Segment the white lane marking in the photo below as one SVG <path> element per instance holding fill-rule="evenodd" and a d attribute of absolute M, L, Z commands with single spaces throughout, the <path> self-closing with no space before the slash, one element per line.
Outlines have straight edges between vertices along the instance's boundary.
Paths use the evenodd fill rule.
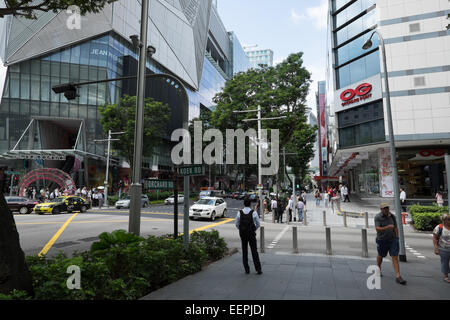
<path fill-rule="evenodd" d="M 267 248 L 271 249 L 274 248 L 274 247 L 279 241 L 283 236 L 286 231 L 290 228 L 290 226 L 286 226 L 276 237 L 272 242 L 272 244 L 267 246 Z"/>

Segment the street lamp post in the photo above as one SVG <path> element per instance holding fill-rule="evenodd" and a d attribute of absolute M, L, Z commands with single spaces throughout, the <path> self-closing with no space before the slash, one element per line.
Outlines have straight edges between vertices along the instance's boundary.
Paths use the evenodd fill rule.
<path fill-rule="evenodd" d="M 113 141 L 117 141 L 120 139 L 111 139 L 112 134 L 113 135 L 117 135 L 124 134 L 124 132 L 112 132 L 109 129 L 108 134 L 108 139 L 100 140 L 94 140 L 94 142 L 103 142 L 107 141 L 108 142 L 107 151 L 106 170 L 104 184 L 105 189 L 104 193 L 105 199 L 105 206 L 108 206 L 108 192 L 109 182 L 108 184 L 109 178 L 108 180 L 109 173 L 110 153 L 110 142 Z"/>
<path fill-rule="evenodd" d="M 387 66 L 384 40 L 381 34 L 376 29 L 364 44 L 362 48 L 366 50 L 372 47 L 372 43 L 371 39 L 376 32 L 378 36 L 380 43 L 382 55 L 385 81 L 386 109 L 388 127 L 392 172 L 393 178 L 395 211 L 399 235 L 400 250 L 399 255 L 399 261 L 406 262 L 406 257 L 404 235 L 401 214 L 401 207 L 399 195 L 400 194 L 399 187 L 398 175 L 395 144 L 393 128 L 390 95 Z"/>

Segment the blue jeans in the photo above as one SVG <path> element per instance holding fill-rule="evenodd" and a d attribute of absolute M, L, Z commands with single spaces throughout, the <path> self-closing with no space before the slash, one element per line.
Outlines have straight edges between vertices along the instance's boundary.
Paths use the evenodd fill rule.
<path fill-rule="evenodd" d="M 320 206 L 320 199 L 318 198 L 316 198 L 316 206 Z"/>
<path fill-rule="evenodd" d="M 298 212 L 298 220 L 301 221 L 303 220 L 303 209 L 300 209 L 299 207 Z"/>
<path fill-rule="evenodd" d="M 439 253 L 441 260 L 441 272 L 444 274 L 448 274 L 450 270 L 450 251 L 439 248 Z"/>

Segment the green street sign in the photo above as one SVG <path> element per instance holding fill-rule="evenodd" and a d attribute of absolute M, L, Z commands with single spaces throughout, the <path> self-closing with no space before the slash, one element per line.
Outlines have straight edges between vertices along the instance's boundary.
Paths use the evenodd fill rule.
<path fill-rule="evenodd" d="M 20 172 L 16 171 L 12 171 L 8 170 L 4 172 L 8 175 L 20 175 Z"/>
<path fill-rule="evenodd" d="M 174 181 L 172 180 L 163 180 L 151 179 L 147 179 L 145 182 L 145 187 L 146 189 L 155 190 L 170 190 L 174 189 Z"/>
<path fill-rule="evenodd" d="M 184 166 L 178 167 L 178 175 L 183 176 L 187 176 L 204 175 L 204 169 L 203 165 L 193 165 L 191 166 Z"/>

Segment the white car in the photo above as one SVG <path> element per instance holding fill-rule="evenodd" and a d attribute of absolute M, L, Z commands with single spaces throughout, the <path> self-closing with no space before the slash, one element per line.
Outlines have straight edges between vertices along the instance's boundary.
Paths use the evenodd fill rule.
<path fill-rule="evenodd" d="M 126 208 L 130 208 L 130 197 L 129 195 L 125 197 L 125 198 L 118 201 L 115 204 L 116 209 Z M 141 201 L 142 207 L 146 208 L 149 204 L 149 199 L 147 195 L 141 195 Z"/>
<path fill-rule="evenodd" d="M 175 195 L 173 195 L 168 198 L 164 200 L 164 204 L 166 205 L 170 204 L 174 204 L 175 197 L 173 196 Z M 178 204 L 184 203 L 184 195 L 180 195 L 179 193 L 178 198 Z"/>
<path fill-rule="evenodd" d="M 195 204 L 190 207 L 189 212 L 189 219 L 202 218 L 208 218 L 212 221 L 214 221 L 216 217 L 226 217 L 227 205 L 224 199 L 216 197 L 204 197 L 196 202 Z"/>

